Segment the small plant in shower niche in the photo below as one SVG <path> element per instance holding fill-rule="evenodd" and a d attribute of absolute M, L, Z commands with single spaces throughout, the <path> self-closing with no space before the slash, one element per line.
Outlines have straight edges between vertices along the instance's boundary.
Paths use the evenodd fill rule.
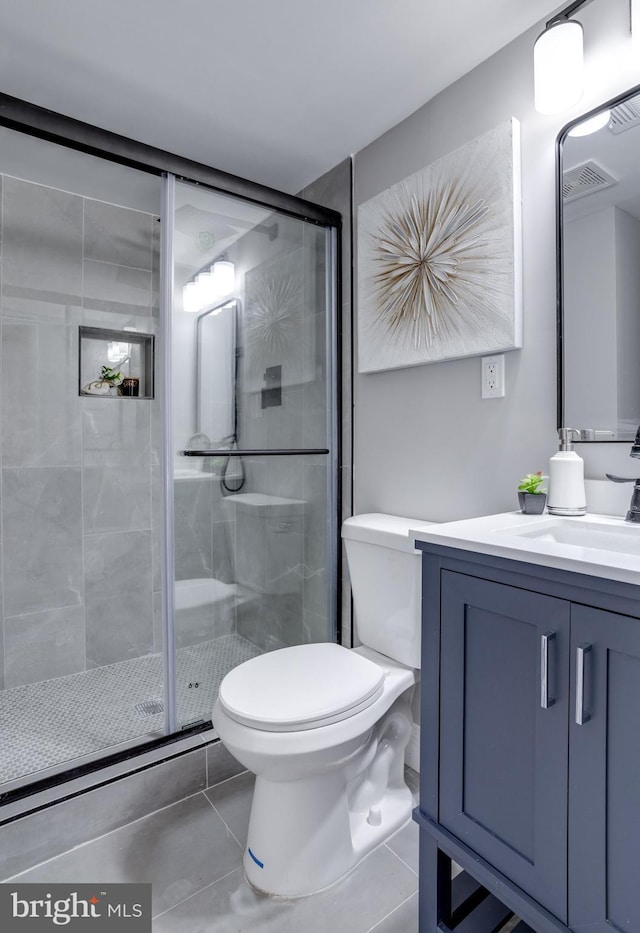
<path fill-rule="evenodd" d="M 99 395 L 108 395 L 111 389 L 119 386 L 123 379 L 121 371 L 103 364 L 100 371 L 100 378 L 89 383 L 83 390 L 84 394 Z"/>
<path fill-rule="evenodd" d="M 546 490 L 541 488 L 545 478 L 540 470 L 534 474 L 528 474 L 521 479 L 518 488 L 518 495 L 520 507 L 523 513 L 528 514 L 542 514 L 546 504 Z"/>
<path fill-rule="evenodd" d="M 107 383 L 111 386 L 117 386 L 122 380 L 122 376 L 121 372 L 106 365 L 101 367 L 100 380 Z"/>

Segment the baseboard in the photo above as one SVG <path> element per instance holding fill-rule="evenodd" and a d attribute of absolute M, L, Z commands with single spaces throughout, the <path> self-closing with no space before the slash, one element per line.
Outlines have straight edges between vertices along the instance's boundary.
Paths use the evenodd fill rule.
<path fill-rule="evenodd" d="M 412 727 L 412 732 L 405 754 L 405 763 L 414 770 L 419 773 L 420 769 L 420 726 L 414 723 Z"/>

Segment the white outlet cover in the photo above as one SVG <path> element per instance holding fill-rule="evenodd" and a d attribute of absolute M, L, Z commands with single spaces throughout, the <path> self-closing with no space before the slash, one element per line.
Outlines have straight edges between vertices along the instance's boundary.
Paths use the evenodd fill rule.
<path fill-rule="evenodd" d="M 505 396 L 505 358 L 503 354 L 481 357 L 481 395 L 482 399 L 501 398 Z"/>

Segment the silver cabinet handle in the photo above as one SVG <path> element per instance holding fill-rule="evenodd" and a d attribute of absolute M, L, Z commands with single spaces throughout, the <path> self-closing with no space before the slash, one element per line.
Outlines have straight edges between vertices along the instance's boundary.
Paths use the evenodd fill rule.
<path fill-rule="evenodd" d="M 592 651 L 592 644 L 585 643 L 577 648 L 576 655 L 576 705 L 575 720 L 577 725 L 583 725 L 591 719 L 591 714 L 585 711 L 585 666 L 587 655 L 590 655 Z"/>
<path fill-rule="evenodd" d="M 556 632 L 547 632 L 541 636 L 541 708 L 547 709 L 555 703 L 555 697 L 551 693 L 551 676 L 549 658 L 551 646 L 555 644 Z"/>

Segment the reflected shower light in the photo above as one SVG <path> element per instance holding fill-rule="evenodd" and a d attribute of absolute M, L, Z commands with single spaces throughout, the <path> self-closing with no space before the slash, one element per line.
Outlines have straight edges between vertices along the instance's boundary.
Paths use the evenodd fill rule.
<path fill-rule="evenodd" d="M 611 114 L 611 110 L 606 110 L 601 113 L 581 122 L 575 126 L 569 131 L 568 136 L 573 137 L 580 137 L 589 135 L 596 132 L 602 128 L 608 125 Z"/>
<path fill-rule="evenodd" d="M 210 304 L 214 303 L 217 297 L 217 290 L 214 272 L 209 271 L 198 274 L 195 279 L 198 291 L 198 300 L 201 308 L 203 308 Z"/>
<path fill-rule="evenodd" d="M 107 359 L 109 363 L 123 363 L 130 353 L 130 348 L 129 343 L 113 341 L 108 343 L 107 352 Z"/>
<path fill-rule="evenodd" d="M 235 289 L 235 266 L 233 262 L 228 260 L 216 260 L 208 272 L 201 272 L 196 275 L 195 279 L 187 282 L 183 288 L 183 310 L 188 313 L 198 313 L 213 305 L 218 301 L 232 294 Z"/>
<path fill-rule="evenodd" d="M 235 299 L 232 300 L 224 304 L 219 307 L 213 312 L 212 311 L 212 316 L 216 316 L 220 314 L 225 311 L 235 308 Z"/>
<path fill-rule="evenodd" d="M 194 281 L 189 281 L 183 288 L 183 310 L 188 313 L 197 313 L 200 309 L 198 284 Z"/>
<path fill-rule="evenodd" d="M 215 280 L 216 290 L 217 294 L 216 297 L 221 298 L 232 293 L 235 289 L 235 266 L 233 262 L 228 260 L 217 260 L 212 267 L 212 273 Z"/>

